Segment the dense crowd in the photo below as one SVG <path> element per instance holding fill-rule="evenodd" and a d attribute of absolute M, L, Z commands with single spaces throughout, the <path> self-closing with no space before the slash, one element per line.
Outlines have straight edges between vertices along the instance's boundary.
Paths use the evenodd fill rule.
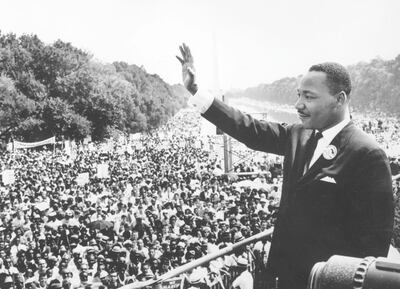
<path fill-rule="evenodd" d="M 0 160 L 0 171 L 13 168 L 16 180 L 11 184 L 1 186 L 0 212 L 0 288 L 117 288 L 123 285 L 152 279 L 172 269 L 271 227 L 274 221 L 278 206 L 280 186 L 281 165 L 275 157 L 254 159 L 235 164 L 235 172 L 254 172 L 251 183 L 246 183 L 236 176 L 222 174 L 222 161 L 219 155 L 211 154 L 212 138 L 201 137 L 198 116 L 189 111 L 182 111 L 170 122 L 152 135 L 141 136 L 139 140 L 128 143 L 114 144 L 105 149 L 103 145 L 82 145 L 67 153 L 62 147 L 34 149 L 2 154 Z M 205 267 L 197 268 L 186 273 L 188 285 L 209 284 L 233 266 L 246 269 L 254 262 L 265 263 L 268 253 L 268 245 L 256 244 L 255 248 L 244 248 L 231 255 L 213 261 Z M 108 176 L 99 177 L 97 170 L 99 164 L 108 164 Z M 89 180 L 85 182 L 78 181 L 81 173 L 89 173 Z"/>
<path fill-rule="evenodd" d="M 354 121 L 356 125 L 360 127 L 366 132 L 370 134 L 375 138 L 382 148 L 386 150 L 387 154 L 392 157 L 400 157 L 400 126 L 398 118 L 393 117 L 389 117 L 382 114 L 378 114 L 373 116 L 368 116 L 356 114 Z"/>
<path fill-rule="evenodd" d="M 126 284 L 152 279 L 173 269 L 273 226 L 279 202 L 282 170 L 281 159 L 274 156 L 255 157 L 251 154 L 234 163 L 234 173 L 245 172 L 248 180 L 234 174 L 223 174 L 223 156 L 215 153 L 215 137 L 202 137 L 200 131 L 200 118 L 188 109 L 179 113 L 166 125 L 151 135 L 144 135 L 134 141 L 104 145 L 91 143 L 74 147 L 72 152 L 61 147 L 33 149 L 14 152 L 2 152 L 0 160 L 0 170 L 13 169 L 15 173 L 15 180 L 12 184 L 0 186 L 0 288 L 117 288 Z M 250 265 L 258 262 L 256 268 L 263 268 L 268 256 L 269 242 L 258 243 L 211 262 L 206 266 L 193 269 L 185 274 L 185 279 L 189 286 L 202 287 L 195 284 L 209 285 L 234 266 L 247 274 Z M 358 124 L 368 132 L 373 133 L 384 146 L 390 147 L 399 135 L 397 123 L 373 121 L 361 119 Z M 102 164 L 107 164 L 107 175 L 98 176 L 98 166 Z M 391 159 L 393 170 L 397 168 L 400 174 L 400 163 L 397 156 Z M 88 173 L 89 177 L 85 182 L 79 181 L 81 173 Z M 244 275 L 244 284 L 249 284 L 251 276 Z"/>

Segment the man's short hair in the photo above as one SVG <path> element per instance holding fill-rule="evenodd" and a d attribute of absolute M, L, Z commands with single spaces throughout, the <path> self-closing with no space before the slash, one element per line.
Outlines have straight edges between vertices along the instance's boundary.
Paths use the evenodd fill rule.
<path fill-rule="evenodd" d="M 326 73 L 327 77 L 327 85 L 331 94 L 336 94 L 342 91 L 346 92 L 347 97 L 349 97 L 351 90 L 351 81 L 350 76 L 346 68 L 340 64 L 332 62 L 326 62 L 311 66 L 309 70 L 310 72 L 313 71 L 322 72 Z"/>

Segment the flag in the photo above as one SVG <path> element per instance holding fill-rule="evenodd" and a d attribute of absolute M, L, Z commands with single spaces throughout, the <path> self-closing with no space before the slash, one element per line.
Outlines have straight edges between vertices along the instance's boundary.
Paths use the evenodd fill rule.
<path fill-rule="evenodd" d="M 55 144 L 55 137 L 52 137 L 45 140 L 37 142 L 33 142 L 27 143 L 29 142 L 24 142 L 14 141 L 14 149 L 23 149 L 32 148 L 45 145 L 48 144 Z"/>

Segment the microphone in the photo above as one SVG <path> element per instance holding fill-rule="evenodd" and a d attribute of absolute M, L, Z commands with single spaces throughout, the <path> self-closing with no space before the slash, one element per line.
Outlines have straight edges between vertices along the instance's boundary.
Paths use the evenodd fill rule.
<path fill-rule="evenodd" d="M 381 257 L 366 257 L 365 259 L 336 255 L 330 257 L 327 262 L 320 262 L 315 264 L 311 271 L 308 282 L 308 289 L 392 289 L 396 289 L 400 288 L 400 263 L 396 263 L 385 258 Z"/>

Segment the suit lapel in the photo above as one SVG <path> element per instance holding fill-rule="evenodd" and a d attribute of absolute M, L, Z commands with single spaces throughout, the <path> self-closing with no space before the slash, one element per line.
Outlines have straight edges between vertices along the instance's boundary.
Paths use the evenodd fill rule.
<path fill-rule="evenodd" d="M 303 183 L 316 178 L 321 170 L 322 169 L 331 165 L 339 156 L 343 152 L 344 148 L 347 143 L 349 139 L 348 137 L 350 132 L 354 129 L 354 125 L 351 120 L 333 139 L 330 144 L 336 147 L 337 151 L 336 155 L 333 159 L 329 160 L 325 158 L 322 154 L 317 160 L 310 168 L 307 172 L 298 179 L 298 183 Z M 303 157 L 303 163 L 304 161 L 304 155 Z M 304 168 L 304 162 L 303 165 Z"/>

